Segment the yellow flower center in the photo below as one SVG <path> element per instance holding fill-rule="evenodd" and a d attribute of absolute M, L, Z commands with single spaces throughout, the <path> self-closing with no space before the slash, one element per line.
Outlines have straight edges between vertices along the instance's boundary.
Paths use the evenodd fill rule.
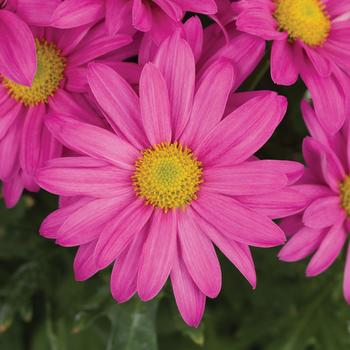
<path fill-rule="evenodd" d="M 178 143 L 161 143 L 142 151 L 142 156 L 138 158 L 135 164 L 136 169 L 132 178 L 135 191 L 139 197 L 144 199 L 146 203 L 164 210 L 165 212 L 173 208 L 183 208 L 198 197 L 196 196 L 199 186 L 202 182 L 202 168 L 200 163 L 189 148 L 185 147 Z"/>
<path fill-rule="evenodd" d="M 291 40 L 299 39 L 310 46 L 321 46 L 328 37 L 331 25 L 330 20 L 324 5 L 321 0 L 276 0 L 276 8 L 274 16 L 277 21 L 279 26 L 279 30 L 288 32 L 289 38 Z"/>
<path fill-rule="evenodd" d="M 341 206 L 345 211 L 348 217 L 350 217 L 350 176 L 347 176 L 344 181 L 340 184 L 340 192 L 341 202 Z"/>
<path fill-rule="evenodd" d="M 37 66 L 37 70 L 32 85 L 29 87 L 18 84 L 11 80 L 5 77 L 3 79 L 3 84 L 9 91 L 9 93 L 13 98 L 27 106 L 33 106 L 42 103 L 47 103 L 49 97 L 55 93 L 64 77 L 65 61 L 61 54 L 61 52 L 53 43 L 49 43 L 45 40 L 40 41 L 39 39 L 35 39 L 36 46 Z"/>

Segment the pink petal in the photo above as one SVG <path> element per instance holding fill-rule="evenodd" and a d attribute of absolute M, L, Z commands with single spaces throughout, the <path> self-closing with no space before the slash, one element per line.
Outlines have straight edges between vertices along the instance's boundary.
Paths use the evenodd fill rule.
<path fill-rule="evenodd" d="M 49 1 L 45 0 L 16 0 L 16 12 L 26 23 L 37 26 L 48 26 L 51 21 L 51 17 L 53 13 L 57 7 L 61 2 L 60 0 L 51 0 Z"/>
<path fill-rule="evenodd" d="M 198 224 L 201 229 L 225 255 L 236 267 L 245 277 L 255 290 L 256 284 L 256 274 L 253 260 L 248 246 L 242 244 L 229 239 L 220 233 L 212 226 L 194 212 L 190 210 L 189 215 L 193 215 L 192 219 Z"/>
<path fill-rule="evenodd" d="M 187 42 L 178 35 L 180 34 L 176 33 L 171 37 L 164 41 L 160 47 L 155 60 L 155 63 L 159 68 L 167 83 L 169 94 L 171 108 L 172 122 L 173 138 L 177 140 L 183 131 L 188 121 L 192 104 L 195 80 L 195 60 L 191 49 Z"/>
<path fill-rule="evenodd" d="M 303 259 L 312 253 L 317 249 L 321 242 L 324 236 L 324 231 L 320 229 L 312 229 L 304 226 L 300 230 L 296 232 L 280 251 L 278 255 L 279 259 L 283 261 L 289 262 L 293 262 L 298 261 Z"/>
<path fill-rule="evenodd" d="M 151 29 L 152 25 L 152 11 L 150 6 L 149 3 L 145 2 L 141 0 L 134 0 L 133 2 L 132 15 L 132 22 L 134 27 L 139 30 L 143 32 L 147 32 Z"/>
<path fill-rule="evenodd" d="M 186 41 L 188 42 L 192 49 L 196 62 L 198 61 L 202 53 L 203 43 L 203 28 L 200 20 L 198 16 L 193 16 L 186 21 L 184 25 L 184 29 Z"/>
<path fill-rule="evenodd" d="M 176 250 L 177 226 L 176 211 L 171 211 L 165 214 L 162 209 L 156 209 L 153 214 L 146 242 L 143 247 L 137 281 L 137 289 L 141 300 L 146 301 L 150 300 L 156 296 L 165 283 L 173 266 Z"/>
<path fill-rule="evenodd" d="M 293 187 L 287 187 L 278 191 L 273 192 L 265 195 L 251 195 L 243 196 L 239 197 L 239 201 L 244 205 L 262 215 L 267 216 L 272 219 L 282 218 L 291 215 L 298 213 L 306 207 L 308 203 L 308 198 L 300 190 L 294 189 L 294 185 Z"/>
<path fill-rule="evenodd" d="M 17 204 L 21 197 L 24 188 L 20 173 L 7 182 L 2 183 L 2 194 L 7 208 L 12 208 Z"/>
<path fill-rule="evenodd" d="M 343 222 L 340 222 L 335 225 L 331 227 L 329 231 L 326 235 L 316 253 L 315 253 L 307 267 L 306 274 L 309 277 L 315 276 L 320 274 L 326 270 L 335 260 L 338 257 L 347 237 L 347 235 L 343 227 Z"/>
<path fill-rule="evenodd" d="M 71 118 L 55 116 L 47 119 L 46 124 L 49 129 L 53 134 L 57 138 L 67 147 L 90 156 L 97 159 L 101 159 L 113 164 L 123 169 L 133 169 L 133 165 L 132 165 L 139 155 L 139 154 L 135 148 L 117 136 L 106 130 L 84 123 L 79 122 Z"/>
<path fill-rule="evenodd" d="M 100 270 L 96 265 L 93 258 L 93 253 L 96 245 L 96 241 L 92 241 L 79 247 L 76 254 L 74 261 L 74 273 L 76 281 L 83 281 L 91 277 Z"/>
<path fill-rule="evenodd" d="M 121 210 L 125 201 L 125 198 L 131 198 L 132 193 L 129 192 L 118 197 L 105 199 L 97 199 L 89 202 L 79 208 L 63 222 L 58 231 L 57 244 L 68 247 L 84 244 L 96 239 L 100 234 L 106 224 L 109 224 L 110 220 L 114 219 L 115 213 Z"/>
<path fill-rule="evenodd" d="M 96 0 L 64 0 L 56 9 L 53 14 L 51 18 L 51 26 L 59 28 L 69 28 L 78 27 L 90 23 L 94 22 L 102 18 L 104 14 L 104 5 L 102 1 Z"/>
<path fill-rule="evenodd" d="M 37 67 L 35 42 L 32 32 L 25 22 L 11 12 L 2 9 L 0 12 L 0 72 L 8 78 L 20 84 L 28 86 L 31 85 L 35 75 Z"/>
<path fill-rule="evenodd" d="M 206 295 L 211 298 L 215 298 L 219 294 L 221 287 L 221 271 L 219 262 L 214 248 L 211 242 L 203 232 L 201 231 L 196 222 L 191 219 L 192 215 L 189 215 L 190 208 L 187 208 L 185 213 L 179 211 L 178 231 L 182 255 L 185 264 L 192 278 L 200 290 Z"/>
<path fill-rule="evenodd" d="M 273 192 L 283 188 L 287 185 L 288 178 L 283 173 L 276 171 L 267 164 L 262 161 L 253 161 L 251 162 L 247 162 L 231 167 L 209 168 L 204 170 L 205 185 L 207 190 L 228 195 L 255 195 Z"/>
<path fill-rule="evenodd" d="M 0 101 L 1 107 L 0 130 L 0 139 L 2 139 L 7 133 L 7 132 L 11 127 L 18 117 L 21 118 L 24 113 L 25 115 L 25 113 L 22 109 L 23 105 L 19 103 L 10 97 L 6 99 L 4 100 L 6 101 Z"/>
<path fill-rule="evenodd" d="M 231 198 L 223 195 L 216 194 L 212 194 L 206 191 L 202 191 L 199 195 L 199 199 L 193 202 L 192 206 L 199 215 L 218 230 L 222 234 L 233 240 L 249 245 L 261 247 L 272 247 L 284 243 L 285 237 L 281 229 L 269 219 L 267 217 L 250 210 Z M 215 211 L 211 210 L 215 207 Z"/>
<path fill-rule="evenodd" d="M 332 69 L 331 68 L 331 62 L 326 58 L 321 54 L 323 53 L 318 52 L 317 49 L 311 48 L 307 45 L 302 45 L 308 57 L 312 63 L 318 74 L 323 77 L 328 77 L 331 73 Z"/>
<path fill-rule="evenodd" d="M 185 265 L 180 256 L 178 256 L 175 260 L 173 268 L 171 272 L 171 278 L 172 286 L 177 306 L 180 312 L 182 317 L 187 324 L 192 327 L 197 327 L 202 319 L 205 307 L 205 303 L 206 297 L 199 289 L 194 282 L 189 273 Z"/>
<path fill-rule="evenodd" d="M 176 0 L 176 4 L 177 2 L 184 10 L 194 12 L 206 14 L 215 14 L 217 11 L 217 6 L 214 0 L 201 0 L 200 2 L 196 0 Z"/>
<path fill-rule="evenodd" d="M 220 122 L 208 135 L 197 148 L 198 159 L 201 159 L 205 166 L 217 164 L 224 165 L 231 164 L 237 164 L 247 159 L 255 153 L 269 138 L 272 134 L 284 115 L 287 107 L 287 102 L 285 98 L 274 93 L 253 98 L 244 104 Z"/>
<path fill-rule="evenodd" d="M 28 108 L 24 122 L 22 130 L 21 144 L 20 151 L 20 160 L 21 166 L 24 170 L 24 171 L 33 176 L 40 165 L 40 156 L 42 141 L 42 133 L 44 125 L 44 117 L 46 112 L 44 103 L 39 105 L 32 107 Z"/>
<path fill-rule="evenodd" d="M 102 267 L 106 267 L 117 258 L 122 253 L 132 240 L 144 227 L 153 213 L 153 207 L 147 206 L 145 204 L 142 200 L 128 199 L 125 203 L 124 209 L 119 212 L 111 223 L 105 227 L 99 238 L 94 254 L 97 266 Z"/>
<path fill-rule="evenodd" d="M 171 134 L 172 136 L 169 96 L 167 86 L 164 78 L 158 68 L 151 63 L 145 65 L 141 75 L 139 88 L 140 90 L 140 101 L 142 121 L 145 132 L 151 145 L 155 145 L 164 142 L 171 142 Z"/>
<path fill-rule="evenodd" d="M 344 221 L 345 217 L 345 213 L 340 204 L 340 198 L 336 196 L 330 196 L 317 199 L 306 209 L 303 216 L 303 220 L 304 224 L 311 228 L 322 228 L 329 227 Z"/>
<path fill-rule="evenodd" d="M 193 106 L 190 118 L 183 135 L 181 136 L 181 140 L 184 144 L 188 144 L 195 148 L 210 131 L 219 123 L 223 116 L 228 97 L 233 85 L 234 77 L 234 70 L 232 64 L 227 60 L 220 60 L 213 63 L 206 71 L 203 77 L 195 95 Z"/>
<path fill-rule="evenodd" d="M 136 147 L 142 149 L 147 144 L 141 124 L 141 117 L 138 97 L 131 87 L 121 76 L 106 65 L 98 64 L 89 64 L 88 81 L 91 89 L 98 103 L 105 113 L 107 120 L 115 131 L 123 136 Z"/>
<path fill-rule="evenodd" d="M 293 49 L 293 45 L 288 42 L 288 40 L 276 40 L 272 42 L 271 59 L 271 75 L 272 79 L 276 84 L 285 85 L 291 85 L 295 83 L 297 79 L 299 74 L 299 70 L 297 65 L 295 61 L 295 54 Z"/>
<path fill-rule="evenodd" d="M 139 269 L 142 250 L 148 230 L 148 226 L 136 234 L 130 245 L 120 256 L 114 264 L 110 283 L 112 296 L 118 303 L 122 303 L 130 299 L 136 291 L 137 285 L 137 274 Z"/>

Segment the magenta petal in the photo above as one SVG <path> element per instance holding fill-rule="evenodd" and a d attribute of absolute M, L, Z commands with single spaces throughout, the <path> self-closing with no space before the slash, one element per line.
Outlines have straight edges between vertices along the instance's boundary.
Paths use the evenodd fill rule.
<path fill-rule="evenodd" d="M 193 215 L 192 220 L 196 221 L 201 229 L 225 255 L 236 267 L 246 278 L 253 288 L 255 289 L 256 285 L 256 274 L 253 260 L 248 246 L 234 241 L 229 239 L 217 231 L 217 230 L 198 215 L 197 216 L 192 210 L 189 214 Z"/>
<path fill-rule="evenodd" d="M 220 122 L 207 136 L 200 144 L 197 148 L 198 157 L 203 161 L 204 165 L 218 165 L 237 164 L 247 159 L 251 156 L 269 139 L 280 122 L 285 113 L 287 106 L 287 102 L 285 98 L 272 92 L 253 98 L 241 106 Z"/>
<path fill-rule="evenodd" d="M 338 256 L 345 242 L 347 235 L 343 227 L 343 222 L 340 222 L 335 225 L 331 227 L 329 231 L 326 235 L 316 253 L 315 253 L 307 267 L 306 274 L 309 277 L 318 275 L 326 270 L 335 260 Z"/>
<path fill-rule="evenodd" d="M 147 235 L 148 226 L 145 228 L 135 236 L 129 247 L 123 252 L 115 263 L 112 272 L 110 285 L 113 298 L 119 303 L 124 302 L 128 300 L 133 296 L 136 291 L 137 287 L 137 276 L 140 264 L 140 260 L 143 246 Z"/>
<path fill-rule="evenodd" d="M 200 194 L 198 200 L 192 203 L 192 206 L 200 216 L 211 224 L 222 234 L 233 240 L 249 245 L 261 247 L 272 247 L 284 243 L 285 239 L 283 231 L 269 219 L 265 216 L 248 209 L 244 206 L 233 199 L 227 196 L 211 193 L 203 190 Z M 215 207 L 215 211 L 211 210 Z"/>
<path fill-rule="evenodd" d="M 171 274 L 171 278 L 172 286 L 177 306 L 179 310 L 182 317 L 187 324 L 192 327 L 197 327 L 201 321 L 204 311 L 205 307 L 205 303 L 206 297 L 199 289 L 194 282 L 189 273 L 185 265 L 180 256 L 175 259 L 174 265 Z"/>
<path fill-rule="evenodd" d="M 172 134 L 169 96 L 166 82 L 159 69 L 151 63 L 145 65 L 141 75 L 139 88 L 140 92 L 140 102 L 142 119 L 145 132 L 151 145 L 155 145 L 164 142 L 170 142 Z"/>
<path fill-rule="evenodd" d="M 150 226 L 147 238 L 143 248 L 137 280 L 137 290 L 142 301 L 147 301 L 155 297 L 166 282 L 174 263 L 176 249 L 177 227 L 176 211 L 171 211 L 165 214 L 162 209 L 155 209 Z"/>
<path fill-rule="evenodd" d="M 138 158 L 139 154 L 135 148 L 114 134 L 107 130 L 84 123 L 79 122 L 71 118 L 54 116 L 56 117 L 51 117 L 46 120 L 46 125 L 56 138 L 69 148 L 88 155 L 97 159 L 101 159 L 111 163 L 123 169 L 128 169 L 132 170 L 134 161 Z"/>
<path fill-rule="evenodd" d="M 7 208 L 11 208 L 15 206 L 17 204 L 21 197 L 22 193 L 24 189 L 23 180 L 22 182 L 21 174 L 19 173 L 8 181 L 9 182 L 4 182 L 2 186 L 2 194 L 4 198 L 5 204 Z"/>
<path fill-rule="evenodd" d="M 176 3 L 180 5 L 184 10 L 194 12 L 206 14 L 215 14 L 217 11 L 217 6 L 215 1 L 213 0 L 201 0 L 200 2 L 197 0 L 176 0 Z"/>
<path fill-rule="evenodd" d="M 76 281 L 83 281 L 92 277 L 95 273 L 99 271 L 94 261 L 93 257 L 93 253 L 96 245 L 96 241 L 92 241 L 79 247 L 76 254 L 74 261 L 74 273 Z"/>
<path fill-rule="evenodd" d="M 190 118 L 188 123 L 180 140 L 185 144 L 189 144 L 194 149 L 210 131 L 219 123 L 223 116 L 227 102 L 230 91 L 231 92 L 235 76 L 233 66 L 231 62 L 227 60 L 218 60 L 208 67 L 203 76 L 195 95 Z"/>
<path fill-rule="evenodd" d="M 89 64 L 88 81 L 91 89 L 98 103 L 105 113 L 107 119 L 111 126 L 117 133 L 122 135 L 136 147 L 142 149 L 147 144 L 141 124 L 141 117 L 138 97 L 132 88 L 121 76 L 106 65 L 100 64 Z"/>
<path fill-rule="evenodd" d="M 215 298 L 219 294 L 221 287 L 221 271 L 219 262 L 213 245 L 207 236 L 201 231 L 196 222 L 192 220 L 193 215 L 188 215 L 188 213 L 191 209 L 187 207 L 187 211 L 183 213 L 179 211 L 178 231 L 182 255 L 185 264 L 192 278 L 200 290 L 206 295 L 211 298 Z"/>
<path fill-rule="evenodd" d="M 271 59 L 271 73 L 272 79 L 276 84 L 285 85 L 291 85 L 295 83 L 297 79 L 299 74 L 299 70 L 297 64 L 295 60 L 295 54 L 293 49 L 293 45 L 288 42 L 288 40 L 277 40 L 272 42 Z"/>
<path fill-rule="evenodd" d="M 340 198 L 336 196 L 330 196 L 317 199 L 305 210 L 303 217 L 303 221 L 305 225 L 311 228 L 324 228 L 329 227 L 338 223 L 344 221 L 346 215 L 344 210 L 340 207 Z"/>
<path fill-rule="evenodd" d="M 102 267 L 106 267 L 118 257 L 126 248 L 130 243 L 135 235 L 139 234 L 139 233 L 147 223 L 153 212 L 153 207 L 148 206 L 141 200 L 133 198 L 131 200 L 129 197 L 124 200 L 124 207 L 110 224 L 105 227 L 99 238 L 94 254 L 97 266 Z"/>
<path fill-rule="evenodd" d="M 53 14 L 51 18 L 51 26 L 59 28 L 69 28 L 78 27 L 90 23 L 94 22 L 98 20 L 103 17 L 104 13 L 104 5 L 102 1 L 98 0 L 65 0 L 57 7 Z"/>
<path fill-rule="evenodd" d="M 25 22 L 24 22 L 17 16 L 11 12 L 4 10 L 0 10 L 0 72 L 8 78 L 20 84 L 28 86 L 31 85 L 35 75 L 37 67 L 35 42 L 32 32 Z"/>
<path fill-rule="evenodd" d="M 175 33 L 175 34 L 163 42 L 158 51 L 155 62 L 163 75 L 167 83 L 171 108 L 172 122 L 173 138 L 176 139 L 181 135 L 189 119 L 190 111 L 192 107 L 195 81 L 195 60 L 191 49 L 188 43 L 180 37 L 179 33 Z"/>
<path fill-rule="evenodd" d="M 279 252 L 278 256 L 280 260 L 288 262 L 294 262 L 303 259 L 315 251 L 318 247 L 324 236 L 324 230 L 318 229 L 312 229 L 307 227 L 303 227 L 295 233 Z"/>
<path fill-rule="evenodd" d="M 143 32 L 149 32 L 152 27 L 152 11 L 150 5 L 146 2 L 141 1 L 143 0 L 134 0 L 133 2 L 132 15 L 132 22 L 134 27 L 139 30 Z"/>
<path fill-rule="evenodd" d="M 283 173 L 276 171 L 263 161 L 254 161 L 250 162 L 247 162 L 231 167 L 209 168 L 204 170 L 205 185 L 207 190 L 228 195 L 255 195 L 273 192 L 281 189 L 287 185 L 288 179 Z"/>

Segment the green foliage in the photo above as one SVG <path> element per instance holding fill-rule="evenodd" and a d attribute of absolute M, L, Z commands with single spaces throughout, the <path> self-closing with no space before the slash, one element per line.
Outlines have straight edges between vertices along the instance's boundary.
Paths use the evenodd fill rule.
<path fill-rule="evenodd" d="M 56 199 L 42 192 L 37 195 L 26 195 L 18 206 L 10 211 L 0 206 L 0 350 L 218 350 L 350 350 L 350 308 L 343 299 L 341 288 L 344 258 L 340 257 L 333 267 L 319 277 L 308 280 L 304 275 L 306 262 L 288 264 L 277 261 L 277 249 L 253 251 L 258 277 L 258 287 L 254 292 L 245 280 L 222 255 L 223 287 L 218 299 L 208 300 L 205 316 L 199 329 L 188 328 L 180 318 L 173 299 L 171 288 L 167 286 L 161 296 L 149 303 L 143 303 L 135 298 L 123 305 L 116 305 L 109 292 L 109 271 L 104 271 L 84 283 L 75 282 L 72 273 L 74 250 L 59 247 L 38 235 L 38 229 L 43 218 L 56 207 Z M 278 90 L 288 96 L 289 108 L 287 116 L 270 141 L 258 155 L 262 157 L 301 160 L 301 140 L 307 134 L 299 113 L 299 103 L 305 92 L 304 84 L 300 83 L 292 87 Z M 262 78 L 254 75 L 245 85 L 268 89 L 276 89 L 266 73 Z"/>

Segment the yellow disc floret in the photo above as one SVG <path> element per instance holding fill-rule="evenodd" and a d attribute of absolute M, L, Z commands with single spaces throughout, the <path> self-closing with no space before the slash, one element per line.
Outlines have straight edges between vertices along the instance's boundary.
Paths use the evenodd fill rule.
<path fill-rule="evenodd" d="M 289 38 L 291 40 L 299 39 L 310 46 L 321 46 L 328 37 L 331 25 L 330 20 L 324 5 L 321 0 L 275 0 L 276 4 L 276 9 L 274 13 L 274 16 L 278 23 L 280 30 L 288 32 Z"/>
<path fill-rule="evenodd" d="M 185 147 L 178 143 L 162 143 L 151 147 L 143 151 L 141 157 L 136 161 L 135 165 L 136 169 L 132 178 L 133 184 L 137 195 L 145 200 L 147 204 L 160 208 L 166 211 L 173 208 L 183 208 L 198 197 L 196 197 L 199 186 L 202 182 L 202 168 L 200 163 L 189 148 Z"/>
<path fill-rule="evenodd" d="M 350 217 L 350 176 L 347 176 L 344 181 L 340 184 L 340 189 L 341 205 L 343 209 L 344 209 L 348 217 Z"/>
<path fill-rule="evenodd" d="M 49 43 L 45 40 L 35 39 L 36 46 L 37 66 L 37 70 L 32 85 L 29 87 L 18 84 L 11 80 L 5 77 L 3 79 L 3 83 L 9 91 L 9 93 L 13 98 L 27 106 L 34 106 L 40 103 L 47 103 L 49 97 L 55 93 L 64 77 L 65 60 L 62 56 L 60 51 L 53 43 Z"/>

